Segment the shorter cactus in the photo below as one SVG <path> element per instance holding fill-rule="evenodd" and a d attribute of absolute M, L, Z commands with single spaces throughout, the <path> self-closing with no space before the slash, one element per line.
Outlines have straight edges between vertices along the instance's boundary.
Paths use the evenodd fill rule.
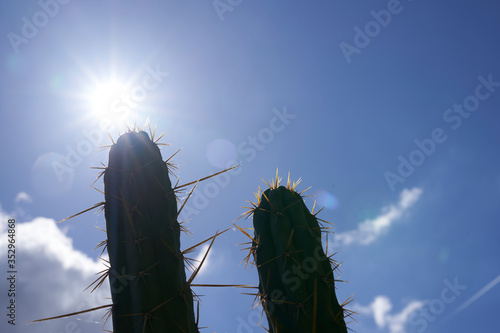
<path fill-rule="evenodd" d="M 347 332 L 343 307 L 337 301 L 335 290 L 335 281 L 333 271 L 339 266 L 334 260 L 326 256 L 321 243 L 321 235 L 323 228 L 318 222 L 318 218 L 308 210 L 300 194 L 294 191 L 299 181 L 292 184 L 288 178 L 287 187 L 279 186 L 278 172 L 275 179 L 263 193 L 260 189 L 256 195 L 258 200 L 247 214 L 253 214 L 254 235 L 250 252 L 247 261 L 253 253 L 259 276 L 259 295 L 269 323 L 269 331 L 274 333 L 315 332 Z M 250 237 L 241 227 L 237 227 Z"/>

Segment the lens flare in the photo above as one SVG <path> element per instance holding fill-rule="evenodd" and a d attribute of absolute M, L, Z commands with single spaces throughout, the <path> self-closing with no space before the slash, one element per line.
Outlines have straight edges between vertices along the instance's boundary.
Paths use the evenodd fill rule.
<path fill-rule="evenodd" d="M 319 190 L 314 193 L 313 194 L 318 206 L 321 207 L 325 207 L 326 209 L 330 209 L 332 210 L 337 208 L 339 204 L 338 200 L 334 195 L 329 192 L 325 190 Z"/>
<path fill-rule="evenodd" d="M 206 152 L 206 156 L 209 162 L 214 166 L 218 168 L 226 168 L 231 165 L 232 166 L 237 156 L 236 147 L 233 143 L 226 139 L 217 138 L 213 140 L 207 145 Z"/>

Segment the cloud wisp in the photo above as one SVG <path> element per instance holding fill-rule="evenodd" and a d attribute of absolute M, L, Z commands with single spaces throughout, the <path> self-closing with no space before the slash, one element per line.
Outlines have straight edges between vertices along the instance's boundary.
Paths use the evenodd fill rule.
<path fill-rule="evenodd" d="M 25 192 L 22 192 L 18 193 L 15 199 L 16 204 L 17 203 L 22 202 L 31 203 L 33 201 L 30 195 Z"/>
<path fill-rule="evenodd" d="M 392 306 L 391 300 L 386 295 L 377 295 L 373 302 L 366 306 L 355 304 L 353 306 L 353 310 L 363 315 L 372 316 L 378 328 L 381 329 L 388 328 L 390 333 L 405 333 L 405 327 L 411 314 L 420 308 L 424 305 L 424 301 L 412 301 L 409 303 L 398 313 L 391 314 Z"/>
<path fill-rule="evenodd" d="M 358 225 L 357 229 L 336 233 L 332 235 L 334 246 L 348 245 L 353 244 L 367 245 L 375 241 L 383 232 L 387 231 L 394 222 L 402 217 L 405 212 L 418 201 L 423 191 L 421 188 L 414 188 L 412 189 L 405 189 L 401 192 L 399 201 L 396 205 L 392 205 L 382 208 L 382 214 L 373 219 L 368 219 Z"/>

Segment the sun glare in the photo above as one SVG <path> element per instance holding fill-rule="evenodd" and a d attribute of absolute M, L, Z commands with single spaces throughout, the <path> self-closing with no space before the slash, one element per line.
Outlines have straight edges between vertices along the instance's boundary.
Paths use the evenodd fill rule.
<path fill-rule="evenodd" d="M 91 68 L 82 64 L 81 69 L 84 75 L 82 75 L 81 88 L 77 95 L 82 110 L 81 119 L 88 122 L 94 123 L 103 128 L 112 128 L 118 131 L 132 127 L 136 124 L 145 122 L 150 116 L 146 110 L 147 106 L 143 102 L 148 96 L 149 91 L 155 88 L 166 74 L 158 70 L 154 70 L 147 66 L 147 70 L 143 71 L 130 71 L 119 69 L 117 64 L 111 64 L 108 69 Z"/>
<path fill-rule="evenodd" d="M 106 118 L 113 122 L 117 122 L 124 121 L 131 116 L 130 111 L 130 106 L 126 102 L 129 91 L 127 86 L 117 81 L 111 80 L 110 81 L 97 83 L 89 93 L 87 97 L 89 110 L 92 116 L 101 119 Z"/>

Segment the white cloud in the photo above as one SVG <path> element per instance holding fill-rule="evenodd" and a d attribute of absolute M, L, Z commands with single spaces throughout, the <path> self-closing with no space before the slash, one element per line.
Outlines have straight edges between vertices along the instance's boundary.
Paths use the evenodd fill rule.
<path fill-rule="evenodd" d="M 359 224 L 357 229 L 333 234 L 333 242 L 335 246 L 347 245 L 355 243 L 363 245 L 368 245 L 374 241 L 384 232 L 412 206 L 417 202 L 423 191 L 419 188 L 414 188 L 410 190 L 405 189 L 401 192 L 398 204 L 382 208 L 382 214 L 373 219 L 369 219 Z"/>
<path fill-rule="evenodd" d="M 23 201 L 27 203 L 31 203 L 32 201 L 32 199 L 30 195 L 29 195 L 25 192 L 21 192 L 19 193 L 18 193 L 15 199 L 15 202 L 18 203 Z"/>
<path fill-rule="evenodd" d="M 95 261 L 83 253 L 74 249 L 70 238 L 65 235 L 57 226 L 55 220 L 39 217 L 30 222 L 16 223 L 15 244 L 16 248 L 15 277 L 16 328 L 18 332 L 42 333 L 50 332 L 57 333 L 64 332 L 87 333 L 101 331 L 102 326 L 101 317 L 105 310 L 37 323 L 29 323 L 30 321 L 79 311 L 110 303 L 109 281 L 91 294 L 89 290 L 82 292 L 86 287 L 96 279 L 96 273 L 103 269 L 103 265 Z M 0 234 L 0 248 L 6 251 L 7 247 L 7 233 L 4 229 Z M 12 331 L 13 327 L 5 318 L 0 323 L 0 331 L 5 332 Z M 5 291 L 10 289 L 9 281 L 2 279 L 0 283 L 0 290 Z M 2 304 L 7 304 L 11 301 L 6 292 L 2 292 Z M 1 255 L 0 260 L 1 267 L 7 267 L 6 255 Z M 0 216 L 7 215 L 0 211 Z M 106 328 L 111 328 L 109 323 Z"/>
<path fill-rule="evenodd" d="M 392 309 L 392 304 L 389 298 L 383 295 L 380 295 L 375 298 L 373 302 L 367 306 L 363 306 L 358 304 L 353 304 L 353 310 L 361 314 L 372 316 L 376 324 L 379 329 L 388 328 L 390 333 L 405 333 L 405 326 L 408 321 L 410 315 L 415 311 L 424 305 L 424 301 L 413 301 L 407 304 L 399 313 L 391 314 L 390 313 Z"/>

